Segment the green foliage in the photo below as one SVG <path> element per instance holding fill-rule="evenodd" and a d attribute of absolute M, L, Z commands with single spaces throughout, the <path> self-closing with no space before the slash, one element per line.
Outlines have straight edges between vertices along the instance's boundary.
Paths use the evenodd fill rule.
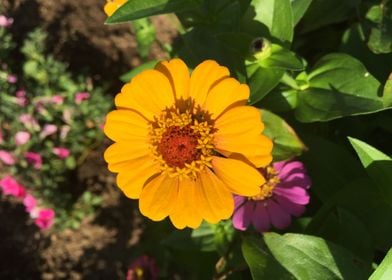
<path fill-rule="evenodd" d="M 388 251 L 388 253 L 382 262 L 376 270 L 370 277 L 369 280 L 386 280 L 392 277 L 392 249 Z"/>

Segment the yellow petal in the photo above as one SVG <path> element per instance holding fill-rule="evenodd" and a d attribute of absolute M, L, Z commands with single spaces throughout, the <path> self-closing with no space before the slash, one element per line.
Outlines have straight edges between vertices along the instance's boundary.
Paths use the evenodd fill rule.
<path fill-rule="evenodd" d="M 196 204 L 195 196 L 196 190 L 196 182 L 193 180 L 187 178 L 183 178 L 179 184 L 179 191 L 177 199 L 175 205 L 170 214 L 170 218 L 174 226 L 179 229 L 182 229 L 186 227 L 196 228 L 200 226 L 202 220 L 201 216 L 198 212 L 197 208 L 200 206 Z"/>
<path fill-rule="evenodd" d="M 215 85 L 221 80 L 229 76 L 230 74 L 229 70 L 225 67 L 221 66 L 213 60 L 206 60 L 197 66 L 194 70 L 191 75 L 190 82 L 190 97 L 192 97 L 198 105 L 203 106 L 210 90 Z"/>
<path fill-rule="evenodd" d="M 248 134 L 229 136 L 224 135 L 224 136 L 219 135 L 214 137 L 214 143 L 216 151 L 225 151 L 221 154 L 227 155 L 226 151 L 227 152 L 234 153 L 238 153 L 243 155 L 251 162 L 257 167 L 266 166 L 264 165 L 269 164 L 272 159 L 271 154 L 273 145 L 270 139 L 263 135 L 254 135 L 248 133 Z"/>
<path fill-rule="evenodd" d="M 232 215 L 234 208 L 234 202 L 232 194 L 228 190 L 220 179 L 208 168 L 206 168 L 200 172 L 196 185 L 197 186 L 195 198 L 198 206 L 198 211 L 202 217 L 204 219 L 210 223 L 216 223 L 223 219 L 227 219 Z"/>
<path fill-rule="evenodd" d="M 106 120 L 104 127 L 104 132 L 108 137 L 114 141 L 131 141 L 136 138 L 148 140 L 149 126 L 147 120 L 139 114 L 133 111 L 129 110 L 114 110 L 107 115 Z"/>
<path fill-rule="evenodd" d="M 249 106 L 240 106 L 231 109 L 225 112 L 215 120 L 215 127 L 219 130 L 214 134 L 217 136 L 225 136 L 242 135 L 246 133 L 254 133 L 255 135 L 259 134 L 264 130 L 264 126 L 260 118 L 261 115 L 259 110 L 253 107 Z"/>
<path fill-rule="evenodd" d="M 125 108 L 137 111 L 149 120 L 153 120 L 155 116 L 159 116 L 162 110 L 173 105 L 174 103 L 174 95 L 168 78 L 160 72 L 156 70 L 146 70 L 133 78 L 130 83 L 123 86 L 121 93 L 116 96 L 115 101 L 116 106 L 120 108 Z"/>
<path fill-rule="evenodd" d="M 148 144 L 146 143 L 134 141 L 134 142 L 127 143 L 121 142 L 113 144 L 107 148 L 104 154 L 104 158 L 107 163 L 109 163 L 109 167 L 112 164 L 130 160 L 134 159 L 151 154 L 151 152 Z"/>
<path fill-rule="evenodd" d="M 223 158 L 214 156 L 212 160 L 212 164 L 214 172 L 218 177 L 233 193 L 244 196 L 253 196 L 259 194 L 259 188 L 265 181 L 264 177 L 263 177 L 258 170 L 243 162 L 239 160 Z"/>
<path fill-rule="evenodd" d="M 107 2 L 104 7 L 104 11 L 107 16 L 110 16 L 117 10 L 118 6 L 116 3 L 112 2 Z"/>
<path fill-rule="evenodd" d="M 163 61 L 157 64 L 155 68 L 157 70 L 164 74 L 169 80 L 172 86 L 176 99 L 187 99 L 189 95 L 189 87 L 190 77 L 188 68 L 184 62 L 180 59 L 176 58 L 168 61 Z"/>
<path fill-rule="evenodd" d="M 212 118 L 215 119 L 224 111 L 234 105 L 238 106 L 241 105 L 245 105 L 249 97 L 249 88 L 246 84 L 241 84 L 233 78 L 226 78 L 213 87 L 207 97 L 204 107 L 208 112 L 212 114 Z"/>
<path fill-rule="evenodd" d="M 160 172 L 159 164 L 153 159 L 151 155 L 141 157 L 130 161 L 122 162 L 123 164 L 122 168 L 117 176 L 117 183 L 118 187 L 122 190 L 127 197 L 134 199 L 139 198 L 140 194 L 145 183 L 148 179 Z"/>
<path fill-rule="evenodd" d="M 151 219 L 155 221 L 159 221 L 163 219 L 169 215 L 172 209 L 175 205 L 176 200 L 178 195 L 178 178 L 171 178 L 166 175 L 161 174 L 147 183 L 145 187 L 144 187 L 140 196 L 139 204 L 139 208 L 142 214 Z"/>

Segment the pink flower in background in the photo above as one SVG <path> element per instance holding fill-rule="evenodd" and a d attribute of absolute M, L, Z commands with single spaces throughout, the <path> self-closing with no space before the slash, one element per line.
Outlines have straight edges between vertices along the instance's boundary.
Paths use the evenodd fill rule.
<path fill-rule="evenodd" d="M 7 18 L 6 16 L 2 15 L 0 15 L 0 27 L 8 27 L 12 25 L 14 21 L 13 18 Z"/>
<path fill-rule="evenodd" d="M 261 170 L 266 179 L 266 183 L 260 187 L 260 192 L 257 196 L 249 197 L 235 196 L 235 209 L 232 220 L 235 228 L 239 230 L 246 230 L 251 223 L 259 232 L 264 232 L 270 229 L 271 224 L 278 229 L 282 229 L 288 227 L 291 222 L 291 216 L 299 217 L 305 210 L 305 205 L 309 203 L 309 195 L 307 191 L 311 183 L 306 171 L 302 163 L 298 161 L 283 161 L 281 162 L 273 163 L 273 165 Z"/>
<path fill-rule="evenodd" d="M 15 95 L 18 97 L 26 97 L 26 91 L 24 89 L 20 89 L 16 91 Z"/>
<path fill-rule="evenodd" d="M 63 159 L 67 158 L 70 154 L 70 153 L 69 149 L 61 147 L 56 147 L 54 148 L 53 149 L 53 153 L 59 157 L 59 158 Z"/>
<path fill-rule="evenodd" d="M 11 153 L 7 151 L 3 150 L 0 150 L 0 162 L 1 160 L 4 164 L 9 165 L 14 165 L 16 161 L 15 160 L 15 159 Z"/>
<path fill-rule="evenodd" d="M 25 131 L 20 131 L 15 134 L 15 142 L 17 146 L 23 145 L 25 144 L 29 141 L 31 137 L 30 133 L 29 133 Z"/>
<path fill-rule="evenodd" d="M 13 196 L 17 198 L 22 198 L 25 196 L 26 192 L 25 188 L 15 180 L 12 176 L 8 175 L 7 176 L 0 180 L 0 187 L 5 195 L 9 195 Z"/>
<path fill-rule="evenodd" d="M 41 169 L 42 165 L 42 158 L 40 154 L 33 152 L 26 152 L 25 155 L 24 154 L 26 160 L 31 164 L 32 164 L 35 169 Z"/>
<path fill-rule="evenodd" d="M 63 119 L 66 123 L 70 124 L 72 120 L 72 116 L 73 114 L 72 110 L 67 108 L 67 109 L 64 110 L 62 116 L 63 114 Z"/>
<path fill-rule="evenodd" d="M 28 101 L 26 97 L 26 91 L 24 89 L 21 89 L 17 90 L 15 94 L 16 96 L 16 102 L 19 106 L 23 107 L 27 105 Z"/>
<path fill-rule="evenodd" d="M 23 200 L 23 203 L 27 212 L 29 213 L 33 211 L 37 205 L 37 201 L 31 194 L 27 194 Z"/>
<path fill-rule="evenodd" d="M 76 93 L 75 98 L 75 102 L 76 104 L 80 104 L 83 101 L 89 99 L 90 95 L 90 93 L 86 92 L 78 92 L 80 93 Z"/>
<path fill-rule="evenodd" d="M 54 95 L 56 96 L 51 97 L 50 102 L 54 104 L 60 105 L 62 104 L 64 100 L 63 96 L 59 95 Z"/>
<path fill-rule="evenodd" d="M 55 216 L 55 211 L 54 213 L 53 209 L 47 208 L 49 209 L 41 209 L 38 213 L 37 217 L 34 222 L 39 228 L 43 230 L 48 229 L 53 225 Z"/>
<path fill-rule="evenodd" d="M 18 81 L 17 76 L 10 74 L 7 76 L 7 82 L 11 84 L 14 84 Z"/>
<path fill-rule="evenodd" d="M 29 114 L 21 114 L 19 117 L 19 121 L 24 124 L 26 128 L 30 130 L 34 130 L 36 131 L 40 129 L 40 127 L 37 121 L 34 117 Z"/>
<path fill-rule="evenodd" d="M 143 255 L 132 262 L 128 268 L 127 277 L 126 275 L 126 280 L 137 280 L 144 279 L 153 280 L 157 280 L 159 275 L 159 268 L 156 264 L 155 260 L 147 255 Z"/>
<path fill-rule="evenodd" d="M 61 139 L 65 139 L 66 138 L 68 134 L 71 129 L 72 128 L 68 125 L 63 125 L 61 128 L 60 133 L 60 137 Z"/>
<path fill-rule="evenodd" d="M 45 124 L 40 134 L 40 138 L 42 139 L 57 132 L 57 126 L 53 124 Z"/>

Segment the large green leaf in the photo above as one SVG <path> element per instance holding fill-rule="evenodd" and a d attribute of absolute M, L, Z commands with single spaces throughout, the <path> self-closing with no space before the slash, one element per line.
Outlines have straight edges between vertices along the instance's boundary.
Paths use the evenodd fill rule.
<path fill-rule="evenodd" d="M 371 50 L 375 53 L 392 53 L 392 0 L 380 0 L 378 5 L 372 6 L 369 10 L 366 17 L 371 21 L 373 26 L 369 38 L 368 45 Z"/>
<path fill-rule="evenodd" d="M 283 42 L 291 42 L 293 37 L 293 14 L 291 5 L 290 0 L 252 0 L 251 3 L 250 10 L 248 11 L 248 15 L 253 15 L 253 20 L 260 23 L 268 28 L 270 35 L 275 38 Z"/>
<path fill-rule="evenodd" d="M 392 279 L 392 250 L 391 248 L 382 262 L 376 270 L 370 277 L 369 280 L 387 280 Z"/>
<path fill-rule="evenodd" d="M 388 156 L 371 146 L 357 139 L 353 138 L 349 138 L 350 141 L 361 161 L 371 179 L 375 182 L 379 189 L 384 201 L 392 206 L 392 159 Z"/>
<path fill-rule="evenodd" d="M 247 68 L 248 76 L 248 83 L 250 87 L 251 93 L 250 91 L 250 96 L 249 103 L 254 104 L 261 100 L 265 96 L 275 87 L 277 86 L 284 73 L 284 70 L 277 68 L 265 68 L 254 65 L 255 71 L 249 67 Z"/>
<path fill-rule="evenodd" d="M 303 16 L 309 7 L 313 0 L 291 0 L 292 7 L 293 13 L 293 20 L 295 26 L 300 20 Z"/>
<path fill-rule="evenodd" d="M 276 233 L 269 232 L 264 234 L 264 239 L 269 249 L 282 266 L 288 270 L 297 279 L 303 280 L 324 279 L 342 279 L 347 280 L 352 279 L 354 280 L 367 279 L 370 273 L 370 265 L 364 263 L 357 257 L 342 247 L 318 237 L 300 234 L 290 234 L 280 235 Z"/>
<path fill-rule="evenodd" d="M 112 24 L 126 22 L 150 16 L 155 15 L 169 13 L 186 11 L 187 10 L 191 10 L 198 6 L 200 1 L 196 0 L 129 0 L 117 10 L 116 10 L 114 14 L 106 20 L 105 24 Z"/>
<path fill-rule="evenodd" d="M 374 78 L 358 60 L 348 55 L 335 53 L 327 55 L 320 59 L 316 64 L 308 76 L 308 88 L 298 92 L 298 105 L 295 111 L 295 115 L 299 121 L 303 122 L 326 121 L 351 115 L 355 115 L 371 113 L 383 110 L 392 106 L 391 99 L 387 96 L 383 96 L 380 83 Z"/>
<path fill-rule="evenodd" d="M 280 161 L 290 159 L 294 157 L 299 156 L 306 148 L 306 147 L 295 132 L 292 127 L 288 124 L 281 118 L 273 113 L 266 110 L 262 110 L 262 119 L 265 125 L 264 134 L 272 140 L 274 144 L 272 154 L 275 161 Z"/>
<path fill-rule="evenodd" d="M 296 279 L 275 260 L 269 251 L 265 246 L 262 241 L 261 237 L 257 238 L 253 236 L 247 236 L 242 243 L 242 252 L 244 257 L 246 261 L 249 266 L 252 276 L 253 280 L 264 279 L 279 279 L 283 280 L 288 279 Z"/>

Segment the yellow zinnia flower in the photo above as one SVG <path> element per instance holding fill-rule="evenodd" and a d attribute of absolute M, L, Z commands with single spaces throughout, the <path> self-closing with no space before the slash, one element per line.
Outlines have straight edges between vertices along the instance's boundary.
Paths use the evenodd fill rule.
<path fill-rule="evenodd" d="M 107 2 L 104 7 L 104 11 L 108 17 L 109 16 L 110 16 L 119 8 L 126 2 L 128 1 L 126 0 L 107 0 Z"/>
<path fill-rule="evenodd" d="M 272 142 L 261 134 L 264 127 L 258 109 L 246 105 L 249 95 L 249 87 L 230 77 L 228 69 L 211 60 L 205 61 L 196 67 L 191 75 L 185 63 L 180 58 L 158 63 L 154 70 L 147 70 L 139 74 L 124 86 L 115 99 L 117 109 L 108 114 L 104 128 L 105 134 L 115 142 L 106 151 L 104 156 L 110 171 L 118 173 L 117 184 L 128 198 L 139 199 L 140 212 L 156 222 L 169 216 L 176 228 L 192 227 L 197 228 L 203 219 L 211 223 L 215 223 L 232 215 L 234 208 L 233 193 L 244 196 L 256 196 L 259 192 L 259 186 L 264 184 L 265 180 L 255 167 L 266 167 L 271 161 Z"/>

